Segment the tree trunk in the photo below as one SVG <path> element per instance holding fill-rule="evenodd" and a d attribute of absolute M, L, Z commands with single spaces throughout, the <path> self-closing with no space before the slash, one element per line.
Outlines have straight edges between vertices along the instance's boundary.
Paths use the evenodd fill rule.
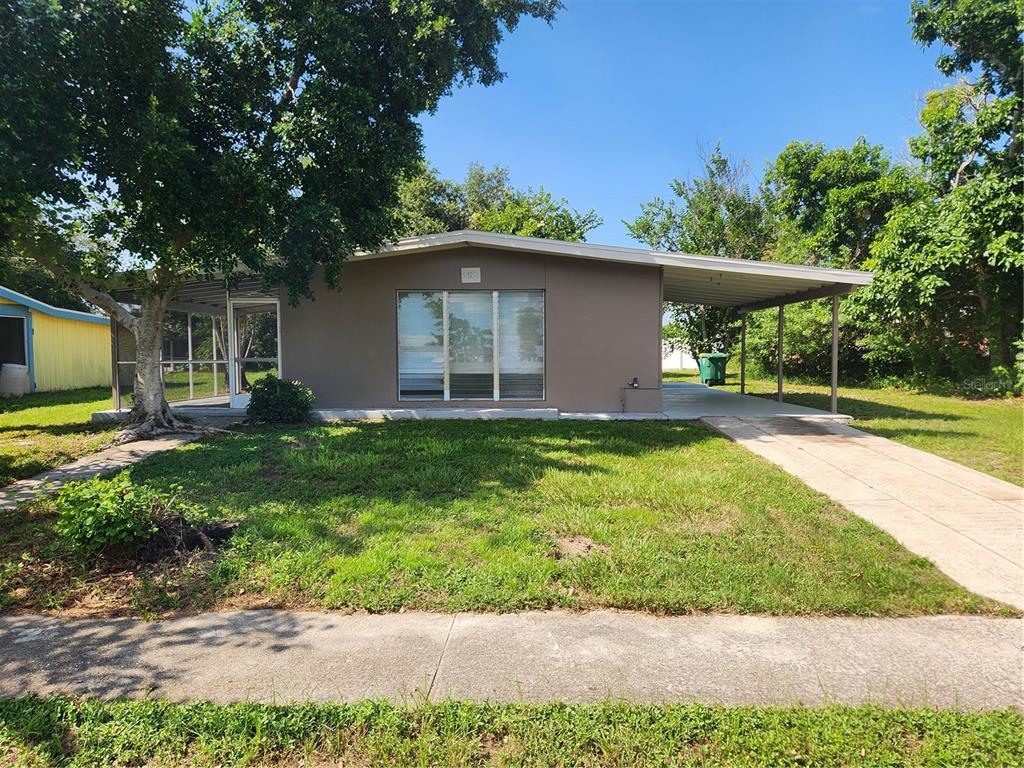
<path fill-rule="evenodd" d="M 134 333 L 136 342 L 136 360 L 134 384 L 134 402 L 128 417 L 128 423 L 133 430 L 155 433 L 180 430 L 181 425 L 172 415 L 165 396 L 161 367 L 161 356 L 165 317 L 169 294 L 147 296 L 142 299 L 141 310 Z"/>

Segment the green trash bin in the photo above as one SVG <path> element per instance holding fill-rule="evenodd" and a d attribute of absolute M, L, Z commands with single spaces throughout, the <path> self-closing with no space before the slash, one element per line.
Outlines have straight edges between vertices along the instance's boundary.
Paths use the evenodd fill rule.
<path fill-rule="evenodd" d="M 726 364 L 730 355 L 723 353 L 711 353 L 699 355 L 699 370 L 701 382 L 709 386 L 724 385 L 726 376 Z"/>

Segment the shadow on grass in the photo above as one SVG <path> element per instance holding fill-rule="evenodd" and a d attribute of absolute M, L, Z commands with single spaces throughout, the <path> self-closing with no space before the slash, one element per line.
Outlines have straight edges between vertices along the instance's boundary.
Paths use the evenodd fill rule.
<path fill-rule="evenodd" d="M 907 408 L 849 396 L 840 395 L 838 399 L 838 412 L 860 419 L 891 419 L 949 421 L 962 421 L 966 417 L 955 414 Z M 831 406 L 830 394 L 826 393 L 809 393 L 805 392 L 789 393 L 784 392 L 784 401 L 790 403 L 828 411 Z M 749 392 L 754 396 L 770 399 L 775 399 L 775 392 Z"/>
<path fill-rule="evenodd" d="M 166 487 L 179 482 L 193 501 L 241 514 L 254 542 L 275 542 L 294 550 L 326 546 L 333 555 L 355 555 L 383 537 L 398 540 L 441 527 L 456 539 L 494 532 L 503 507 L 517 505 L 551 471 L 583 476 L 601 475 L 610 471 L 598 457 L 639 457 L 652 452 L 686 448 L 719 438 L 704 427 L 689 425 L 525 421 L 473 422 L 450 421 L 370 423 L 285 429 L 251 428 L 239 434 L 206 440 L 187 449 L 166 453 L 132 469 L 136 480 Z"/>
<path fill-rule="evenodd" d="M 718 437 L 702 426 L 656 423 L 547 422 L 510 420 L 499 422 L 413 422 L 365 423 L 288 429 L 248 428 L 236 434 L 202 441 L 185 450 L 166 453 L 134 468 L 136 479 L 158 483 L 185 482 L 188 491 L 199 498 L 205 492 L 238 494 L 262 501 L 299 500 L 311 496 L 354 497 L 364 500 L 450 502 L 484 493 L 523 492 L 535 485 L 547 472 L 562 471 L 588 475 L 607 471 L 593 460 L 596 456 L 639 457 L 654 452 L 692 447 Z"/>

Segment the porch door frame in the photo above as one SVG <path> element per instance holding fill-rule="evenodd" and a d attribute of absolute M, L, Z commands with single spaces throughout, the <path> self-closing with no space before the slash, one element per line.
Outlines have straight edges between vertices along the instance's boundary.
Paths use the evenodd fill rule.
<path fill-rule="evenodd" d="M 243 409 L 247 407 L 251 396 L 247 393 L 238 393 L 237 345 L 234 309 L 236 304 L 250 305 L 255 304 L 262 304 L 273 305 L 275 310 L 277 341 L 277 377 L 283 377 L 280 302 L 278 298 L 268 297 L 233 297 L 228 292 L 227 297 L 228 350 L 228 377 L 229 407 Z"/>

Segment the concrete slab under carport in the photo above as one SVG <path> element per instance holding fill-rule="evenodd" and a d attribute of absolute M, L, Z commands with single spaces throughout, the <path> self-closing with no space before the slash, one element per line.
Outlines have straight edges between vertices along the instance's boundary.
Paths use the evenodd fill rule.
<path fill-rule="evenodd" d="M 663 386 L 663 411 L 669 419 L 696 420 L 709 417 L 746 418 L 809 417 L 835 420 L 841 422 L 850 422 L 852 417 L 775 400 L 730 392 L 691 382 L 665 382 Z"/>

